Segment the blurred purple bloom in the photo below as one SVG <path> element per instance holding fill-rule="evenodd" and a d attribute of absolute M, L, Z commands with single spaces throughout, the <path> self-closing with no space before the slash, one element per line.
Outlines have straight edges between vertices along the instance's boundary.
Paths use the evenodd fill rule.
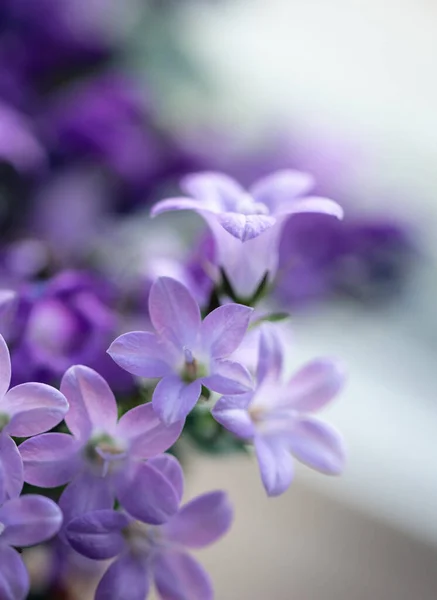
<path fill-rule="evenodd" d="M 124 600 L 128 589 L 130 600 L 143 600 L 147 597 L 153 580 L 161 600 L 185 599 L 196 600 L 213 600 L 213 591 L 209 577 L 200 565 L 187 553 L 185 549 L 199 549 L 214 543 L 229 530 L 233 517 L 233 511 L 226 494 L 218 490 L 198 497 L 185 505 L 162 526 L 155 526 L 133 520 L 126 514 L 106 510 L 93 512 L 76 518 L 67 527 L 67 538 L 75 550 L 94 559 L 118 558 L 108 569 L 100 582 L 96 592 L 96 600 Z M 180 498 L 183 489 L 178 488 Z"/>
<path fill-rule="evenodd" d="M 27 437 L 42 433 L 57 425 L 63 418 L 68 408 L 68 403 L 61 392 L 47 385 L 39 383 L 26 383 L 9 389 L 11 377 L 11 365 L 9 351 L 4 339 L 0 334 L 0 504 L 10 498 L 19 496 L 23 485 L 23 469 L 21 457 L 14 441 L 11 436 L 18 437 Z"/>
<path fill-rule="evenodd" d="M 145 518 L 159 524 L 177 509 L 177 500 L 166 477 L 166 469 L 178 468 L 171 463 L 176 460 L 169 456 L 156 457 L 167 449 L 179 438 L 183 425 L 182 421 L 169 426 L 164 425 L 155 414 L 151 404 L 145 404 L 134 408 L 117 420 L 117 402 L 106 381 L 96 372 L 84 366 L 74 366 L 67 371 L 61 382 L 61 390 L 68 399 L 70 406 L 65 421 L 72 434 L 50 433 L 29 439 L 19 446 L 24 465 L 24 478 L 28 483 L 42 487 L 56 487 L 71 482 L 61 496 L 60 503 L 66 523 L 73 517 L 87 511 L 112 507 L 116 496 L 128 512 L 139 518 Z"/>
<path fill-rule="evenodd" d="M 225 175 L 214 172 L 187 176 L 182 181 L 182 187 L 191 197 L 173 198 L 159 202 L 152 210 L 152 216 L 175 210 L 193 210 L 199 213 L 207 222 L 215 237 L 219 264 L 225 271 L 235 292 L 241 297 L 251 297 L 266 274 L 271 278 L 275 274 L 278 260 L 278 246 L 283 225 L 289 215 L 300 213 L 323 213 L 342 218 L 342 209 L 338 204 L 325 198 L 304 196 L 313 185 L 313 180 L 309 174 L 284 169 L 257 181 L 247 192 L 236 181 Z"/>
<path fill-rule="evenodd" d="M 62 521 L 62 513 L 58 506 L 50 499 L 36 495 L 26 495 L 19 498 L 14 498 L 4 503 L 0 508 L 0 597 L 4 600 L 25 600 L 28 596 L 30 585 L 28 574 L 20 555 L 13 547 L 33 546 L 51 538 L 59 531 Z"/>
<path fill-rule="evenodd" d="M 234 434 L 254 444 L 263 484 L 269 496 L 281 495 L 290 485 L 294 474 L 292 455 L 305 464 L 326 474 L 340 474 L 344 465 L 344 448 L 342 439 L 335 429 L 315 418 L 313 414 L 330 402 L 339 393 L 344 381 L 344 374 L 339 364 L 327 359 L 317 359 L 304 366 L 285 384 L 281 382 L 283 350 L 273 329 L 265 323 L 261 330 L 257 371 L 257 385 L 256 390 L 243 395 L 221 397 L 211 413 L 217 421 Z"/>
<path fill-rule="evenodd" d="M 26 117 L 0 101 L 0 160 L 10 163 L 19 171 L 24 173 L 33 172 L 44 167 L 46 159 L 45 151 L 33 132 L 31 122 L 26 119 Z"/>
<path fill-rule="evenodd" d="M 149 298 L 149 313 L 155 332 L 132 332 L 122 335 L 113 342 L 108 351 L 112 358 L 123 368 L 135 375 L 148 378 L 161 378 L 153 394 L 153 405 L 160 418 L 168 424 L 184 419 L 197 403 L 203 386 L 220 393 L 242 393 L 251 388 L 251 379 L 247 370 L 237 363 L 226 359 L 239 346 L 247 330 L 252 309 L 238 304 L 228 304 L 215 309 L 202 321 L 198 305 L 189 291 L 179 281 L 166 277 L 160 277 L 152 286 Z"/>
<path fill-rule="evenodd" d="M 11 333 L 11 341 L 13 345 L 12 359 L 14 382 L 28 381 L 30 379 L 47 382 L 58 380 L 68 367 L 78 363 L 85 364 L 96 369 L 109 379 L 114 386 L 124 389 L 133 384 L 121 369 L 115 368 L 105 356 L 105 350 L 117 330 L 118 318 L 114 308 L 114 290 L 100 277 L 89 272 L 72 270 L 62 272 L 47 282 L 37 282 L 21 285 L 18 290 L 18 305 Z"/>

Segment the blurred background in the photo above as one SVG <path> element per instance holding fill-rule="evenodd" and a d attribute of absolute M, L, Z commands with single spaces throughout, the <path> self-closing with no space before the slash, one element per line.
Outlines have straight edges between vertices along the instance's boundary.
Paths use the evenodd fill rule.
<path fill-rule="evenodd" d="M 0 305 L 1 331 L 11 347 L 15 383 L 36 380 L 55 384 L 68 366 L 80 362 L 94 367 L 109 380 L 121 399 L 129 396 L 134 382 L 104 355 L 115 335 L 147 323 L 147 296 L 151 281 L 159 274 L 171 274 L 188 284 L 202 304 L 211 290 L 207 265 L 214 262 L 214 247 L 200 220 L 185 213 L 149 223 L 148 210 L 155 200 L 174 194 L 183 175 L 198 170 L 224 170 L 246 185 L 277 168 L 309 170 L 317 180 L 317 193 L 337 199 L 346 211 L 341 224 L 318 217 L 298 216 L 286 225 L 281 246 L 281 264 L 270 305 L 292 313 L 290 368 L 316 355 L 333 354 L 346 360 L 349 370 L 348 388 L 326 416 L 343 430 L 350 453 L 346 475 L 334 481 L 300 468 L 294 486 L 280 499 L 266 500 L 254 462 L 239 453 L 213 457 L 194 435 L 187 459 L 188 495 L 224 486 L 236 504 L 236 524 L 229 537 L 201 557 L 214 579 L 218 600 L 331 600 L 434 600 L 437 595 L 437 316 L 435 302 L 437 287 L 437 169 L 437 84 L 435 74 L 437 7 L 430 1 L 254 0 L 0 0 Z M 66 567 L 66 579 L 89 581 L 85 565 Z M 40 563 L 49 559 L 34 554 L 28 558 L 39 586 Z"/>

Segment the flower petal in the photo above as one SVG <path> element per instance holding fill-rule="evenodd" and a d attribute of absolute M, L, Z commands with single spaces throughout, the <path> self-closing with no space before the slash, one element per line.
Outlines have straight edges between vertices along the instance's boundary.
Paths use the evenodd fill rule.
<path fill-rule="evenodd" d="M 169 341 L 180 349 L 187 347 L 192 349 L 196 346 L 201 320 L 198 304 L 187 288 L 181 283 L 169 277 L 160 277 L 153 283 L 149 297 L 149 310 L 151 321 L 159 336 Z"/>
<path fill-rule="evenodd" d="M 274 438 L 257 437 L 255 440 L 255 449 L 263 484 L 266 491 L 269 496 L 277 496 L 283 493 L 291 484 L 294 474 L 294 470 L 292 458 L 289 450 L 282 440 L 278 440 Z"/>
<path fill-rule="evenodd" d="M 2 410 L 9 415 L 10 420 L 5 429 L 10 435 L 18 437 L 28 437 L 42 433 L 56 426 L 64 417 L 68 410 L 68 402 L 62 393 L 56 389 L 46 384 L 29 382 L 17 386 L 9 390 L 2 401 Z"/>
<path fill-rule="evenodd" d="M 117 407 L 115 397 L 106 381 L 94 370 L 82 365 L 77 365 L 68 369 L 61 381 L 61 392 L 67 397 L 70 407 L 65 420 L 71 432 L 78 438 L 88 439 L 94 430 L 96 430 L 110 434 L 114 432 L 117 419 Z"/>
<path fill-rule="evenodd" d="M 56 503 L 50 499 L 39 495 L 29 494 L 9 500 L 0 509 L 0 521 L 5 527 L 2 533 L 1 538 L 3 542 L 13 546 L 29 546 L 37 544 L 52 538 L 60 529 L 62 522 L 62 512 Z"/>
<path fill-rule="evenodd" d="M 178 421 L 171 425 L 166 425 L 160 420 L 151 403 L 147 403 L 133 408 L 122 416 L 117 427 L 117 436 L 122 438 L 128 441 L 130 446 L 129 450 L 130 454 L 144 459 L 160 454 L 165 451 L 175 443 L 181 434 L 184 424 L 184 420 Z"/>
<path fill-rule="evenodd" d="M 168 520 L 178 510 L 179 500 L 176 491 L 169 480 L 153 466 L 151 466 L 150 461 L 146 463 L 139 463 L 129 481 L 118 490 L 118 499 L 125 510 L 132 516 L 144 522 L 154 524 L 161 524 Z"/>
<path fill-rule="evenodd" d="M 189 198 L 183 197 L 176 197 L 163 200 L 157 203 L 153 206 L 149 215 L 153 218 L 163 213 L 167 212 L 183 210 L 192 210 L 197 211 L 205 209 L 205 208 L 200 201 Z"/>
<path fill-rule="evenodd" d="M 184 477 L 182 468 L 178 460 L 173 456 L 169 454 L 162 454 L 149 460 L 148 464 L 160 472 L 172 485 L 178 499 L 178 503 L 180 503 L 182 499 L 184 488 Z"/>
<path fill-rule="evenodd" d="M 152 401 L 154 409 L 160 418 L 165 424 L 170 425 L 185 419 L 188 414 L 193 408 L 199 399 L 201 392 L 201 383 L 197 380 L 189 384 L 184 383 L 181 378 L 176 375 L 172 375 L 164 378 L 158 383 L 154 391 Z"/>
<path fill-rule="evenodd" d="M 235 396 L 224 396 L 218 400 L 211 413 L 215 420 L 232 433 L 237 436 L 243 439 L 250 439 L 254 437 L 256 431 L 248 410 L 253 394 L 248 393 Z"/>
<path fill-rule="evenodd" d="M 26 440 L 19 447 L 19 451 L 23 460 L 25 481 L 30 484 L 41 487 L 50 488 L 63 485 L 71 481 L 83 464 L 83 460 L 80 454 L 83 445 L 71 435 L 60 433 L 47 433 Z"/>
<path fill-rule="evenodd" d="M 5 545 L 0 545 L 0 598 L 3 600 L 25 600 L 28 596 L 30 586 L 29 575 L 20 555 L 15 549 Z"/>
<path fill-rule="evenodd" d="M 345 464 L 345 449 L 343 439 L 334 427 L 309 417 L 300 419 L 296 424 L 290 437 L 290 447 L 291 451 L 296 458 L 314 469 L 330 475 L 338 475 L 343 471 Z"/>
<path fill-rule="evenodd" d="M 122 368 L 134 375 L 142 377 L 151 378 L 163 377 L 171 373 L 171 367 L 165 359 L 166 355 L 163 347 L 154 333 L 137 331 L 124 334 L 118 337 L 111 345 L 108 350 L 108 353 L 115 362 Z"/>
<path fill-rule="evenodd" d="M 285 214 L 312 213 L 319 213 L 333 216 L 339 219 L 342 219 L 344 214 L 342 207 L 334 201 L 323 197 L 308 197 L 301 199 L 282 203 L 276 210 L 276 215 Z"/>
<path fill-rule="evenodd" d="M 95 596 L 95 600 L 127 600 L 144 600 L 148 595 L 150 587 L 149 571 L 146 562 L 142 559 L 131 554 L 127 553 L 111 564 L 103 576 L 97 588 Z"/>
<path fill-rule="evenodd" d="M 173 517 L 162 528 L 165 533 L 166 538 L 178 544 L 192 548 L 201 548 L 211 544 L 216 541 L 228 531 L 233 521 L 233 510 L 227 494 L 221 491 L 215 491 L 200 496 L 183 506 L 177 514 Z"/>
<path fill-rule="evenodd" d="M 236 350 L 241 343 L 247 330 L 253 309 L 243 305 L 230 303 L 219 307 L 208 314 L 202 323 L 201 327 L 202 345 L 204 349 L 209 351 L 211 357 L 216 358 L 222 358 L 227 356 Z"/>
<path fill-rule="evenodd" d="M 267 323 L 263 323 L 260 328 L 259 347 L 257 371 L 257 381 L 258 385 L 264 380 L 267 375 L 276 380 L 280 377 L 282 371 L 284 348 L 281 340 L 275 328 Z"/>
<path fill-rule="evenodd" d="M 181 184 L 182 190 L 200 202 L 202 207 L 215 212 L 234 210 L 241 198 L 246 193 L 237 181 L 225 174 L 218 172 L 208 171 L 205 172 L 189 174 L 182 179 Z"/>
<path fill-rule="evenodd" d="M 220 394 L 234 394 L 245 393 L 253 388 L 253 380 L 248 370 L 242 364 L 228 360 L 216 360 L 211 366 L 212 375 L 202 378 L 202 384 L 206 387 Z"/>
<path fill-rule="evenodd" d="M 2 412 L 1 408 L 2 408 L 1 400 L 6 393 L 10 385 L 11 377 L 11 366 L 10 355 L 8 347 L 2 335 L 0 333 L 0 412 Z"/>
<path fill-rule="evenodd" d="M 235 212 L 226 212 L 217 215 L 217 219 L 221 226 L 229 233 L 236 238 L 244 242 L 257 237 L 276 223 L 276 218 L 269 215 L 247 215 Z"/>
<path fill-rule="evenodd" d="M 20 495 L 23 485 L 23 462 L 15 442 L 4 432 L 0 434 L 0 506 L 6 499 L 17 497 Z"/>
<path fill-rule="evenodd" d="M 208 575 L 197 561 L 187 554 L 183 552 L 173 550 L 158 554 L 155 558 L 153 564 L 153 570 L 155 582 L 159 595 L 162 600 L 172 600 L 176 599 L 191 600 L 213 600 L 213 591 L 211 582 Z"/>
<path fill-rule="evenodd" d="M 87 513 L 85 515 L 74 518 L 67 526 L 65 532 L 68 541 L 75 551 L 91 559 L 102 560 L 111 558 L 120 554 L 126 547 L 126 542 L 123 536 L 122 530 L 129 524 L 130 520 L 125 514 L 112 510 L 101 510 Z"/>
<path fill-rule="evenodd" d="M 72 519 L 85 513 L 97 510 L 112 509 L 114 504 L 114 496 L 108 477 L 104 478 L 96 476 L 88 471 L 86 471 L 77 475 L 75 479 L 66 487 L 61 496 L 59 501 L 59 505 L 63 512 L 64 516 L 64 523 L 66 527 Z"/>
<path fill-rule="evenodd" d="M 337 361 L 326 359 L 318 359 L 310 362 L 298 371 L 289 381 L 286 388 L 286 396 L 282 403 L 287 406 L 301 412 L 312 412 L 320 409 L 332 400 L 340 391 L 343 386 L 345 379 L 345 371 L 342 364 Z"/>
<path fill-rule="evenodd" d="M 309 173 L 288 169 L 286 170 L 280 170 L 260 179 L 250 188 L 250 192 L 255 201 L 264 204 L 274 213 L 277 206 L 286 201 L 292 200 L 307 193 L 315 184 L 314 178 Z"/>

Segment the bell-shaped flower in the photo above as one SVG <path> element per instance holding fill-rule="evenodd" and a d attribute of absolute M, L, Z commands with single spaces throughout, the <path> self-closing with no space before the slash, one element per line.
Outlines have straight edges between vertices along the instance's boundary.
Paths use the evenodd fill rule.
<path fill-rule="evenodd" d="M 292 482 L 294 471 L 292 456 L 311 467 L 326 474 L 335 475 L 340 474 L 344 467 L 345 455 L 342 437 L 333 427 L 317 419 L 314 414 L 326 405 L 338 394 L 344 383 L 344 373 L 341 365 L 330 359 L 318 359 L 310 362 L 294 374 L 287 383 L 282 382 L 281 377 L 283 354 L 282 346 L 272 327 L 264 323 L 260 336 L 257 372 L 257 385 L 255 390 L 246 394 L 221 397 L 212 410 L 212 414 L 217 421 L 232 433 L 254 445 L 264 487 L 270 497 L 282 494 Z"/>
<path fill-rule="evenodd" d="M 136 521 L 127 514 L 110 510 L 95 511 L 76 518 L 70 522 L 66 530 L 67 539 L 75 550 L 88 557 L 95 559 L 117 558 L 103 575 L 96 592 L 95 600 L 125 600 L 127 592 L 130 600 L 144 600 L 148 595 L 153 582 L 160 600 L 188 599 L 193 600 L 213 600 L 213 591 L 210 579 L 199 563 L 191 557 L 187 550 L 203 548 L 215 542 L 227 532 L 232 523 L 233 511 L 226 494 L 220 490 L 199 496 L 184 506 L 162 526 L 154 526 L 141 521 Z M 182 488 L 178 485 L 178 493 L 182 496 Z"/>
<path fill-rule="evenodd" d="M 116 400 L 106 381 L 96 372 L 87 367 L 78 365 L 70 368 L 62 378 L 61 389 L 68 399 L 70 407 L 65 419 L 71 434 L 61 433 L 48 433 L 31 438 L 22 443 L 19 448 L 23 460 L 25 481 L 33 485 L 50 488 L 70 483 L 63 492 L 59 502 L 66 523 L 75 516 L 94 509 L 113 508 L 115 497 L 134 516 L 160 523 L 177 510 L 178 500 L 165 473 L 180 469 L 176 459 L 168 455 L 158 456 L 172 445 L 178 438 L 184 424 L 180 421 L 168 426 L 161 422 L 150 403 L 137 406 L 126 413 L 118 420 Z"/>
<path fill-rule="evenodd" d="M 29 575 L 19 553 L 14 547 L 32 546 L 48 540 L 58 532 L 62 523 L 62 512 L 55 502 L 48 498 L 42 496 L 29 494 L 6 501 L 0 508 L 0 599 L 5 600 L 26 600 L 30 589 Z"/>
<path fill-rule="evenodd" d="M 239 304 L 228 304 L 215 309 L 202 321 L 198 304 L 184 285 L 170 277 L 160 277 L 152 286 L 149 298 L 149 315 L 156 332 L 132 332 L 124 334 L 115 340 L 108 351 L 117 364 L 136 376 L 160 379 L 153 393 L 153 407 L 163 422 L 170 424 L 185 418 L 199 400 L 202 385 L 213 391 L 224 394 L 244 393 L 253 387 L 249 372 L 242 366 L 227 358 L 241 343 L 248 327 L 252 309 Z"/>
<path fill-rule="evenodd" d="M 59 391 L 48 385 L 40 383 L 24 383 L 9 389 L 11 378 L 11 364 L 9 351 L 4 339 L 0 334 L 0 504 L 10 498 L 19 497 L 23 484 L 23 466 L 19 451 L 12 437 L 25 437 L 37 435 L 54 427 L 62 420 L 68 409 L 68 403 L 64 395 Z"/>
<path fill-rule="evenodd" d="M 279 242 L 284 223 L 290 215 L 301 213 L 323 213 L 342 219 L 343 211 L 338 204 L 326 198 L 306 195 L 315 183 L 309 174 L 292 170 L 283 170 L 274 173 L 259 180 L 247 191 L 231 178 L 221 173 L 209 172 L 190 175 L 183 179 L 181 186 L 188 196 L 168 199 L 157 203 L 150 214 L 154 216 L 168 211 L 181 210 L 193 210 L 204 218 L 215 237 L 218 263 L 223 269 L 235 293 L 242 298 L 251 298 L 265 277 L 272 281 L 277 269 Z"/>

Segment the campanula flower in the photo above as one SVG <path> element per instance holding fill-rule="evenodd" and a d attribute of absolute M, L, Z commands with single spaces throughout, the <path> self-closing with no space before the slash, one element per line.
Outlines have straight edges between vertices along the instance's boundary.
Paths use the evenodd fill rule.
<path fill-rule="evenodd" d="M 333 427 L 320 421 L 314 415 L 337 395 L 345 381 L 342 368 L 337 362 L 327 359 L 313 360 L 296 372 L 286 384 L 281 379 L 283 353 L 281 345 L 272 328 L 265 324 L 262 328 L 259 345 L 259 355 L 257 369 L 257 385 L 254 391 L 237 396 L 224 396 L 216 404 L 212 412 L 215 419 L 227 429 L 237 436 L 246 439 L 254 445 L 264 487 L 270 496 L 280 495 L 289 487 L 294 475 L 292 456 L 311 467 L 324 473 L 334 475 L 339 474 L 343 470 L 345 456 L 342 438 Z"/>
<path fill-rule="evenodd" d="M 69 369 L 62 379 L 61 388 L 70 405 L 65 421 L 71 433 L 49 433 L 37 436 L 23 442 L 19 448 L 24 464 L 24 480 L 31 484 L 42 487 L 55 487 L 69 483 L 59 499 L 66 523 L 73 517 L 86 511 L 101 508 L 112 508 L 115 496 L 133 516 L 146 518 L 152 522 L 160 522 L 177 509 L 177 502 L 171 486 L 166 477 L 166 471 L 174 468 L 173 462 L 177 462 L 172 456 L 157 457 L 161 453 L 168 449 L 179 437 L 184 423 L 178 421 L 170 426 L 164 425 L 155 414 L 151 404 L 144 404 L 131 409 L 118 420 L 116 400 L 106 381 L 96 372 L 85 366 L 77 365 Z"/>
<path fill-rule="evenodd" d="M 194 600 L 213 600 L 213 590 L 209 577 L 200 565 L 188 554 L 187 549 L 199 549 L 214 543 L 228 531 L 232 522 L 233 512 L 226 494 L 220 490 L 199 496 L 185 505 L 163 525 L 157 526 L 134 520 L 127 514 L 109 510 L 97 511 L 75 518 L 66 528 L 67 538 L 75 550 L 94 559 L 117 557 L 101 579 L 96 592 L 95 600 L 124 600 L 128 589 L 130 600 L 145 600 L 154 581 L 159 597 L 163 600 L 187 599 Z M 182 495 L 180 487 L 177 492 Z"/>
<path fill-rule="evenodd" d="M 149 315 L 156 332 L 132 332 L 124 334 L 115 340 L 108 351 L 117 364 L 132 374 L 142 377 L 161 379 L 154 391 L 152 400 L 154 408 L 161 419 L 168 424 L 184 419 L 199 399 L 202 385 L 219 393 L 243 393 L 252 387 L 251 379 L 247 370 L 239 364 L 226 359 L 240 345 L 248 326 L 252 309 L 238 304 L 228 304 L 215 309 L 202 322 L 198 304 L 185 286 L 170 277 L 160 277 L 152 286 L 149 298 Z"/>
<path fill-rule="evenodd" d="M 0 334 L 0 504 L 9 498 L 19 496 L 23 485 L 23 470 L 22 461 L 15 442 L 11 436 L 22 437 L 32 436 L 46 431 L 57 425 L 63 418 L 68 409 L 67 400 L 61 392 L 50 386 L 39 383 L 25 383 L 9 389 L 11 377 L 11 365 L 9 351 L 4 339 Z"/>
<path fill-rule="evenodd" d="M 28 596 L 30 585 L 28 573 L 20 555 L 14 547 L 33 546 L 49 539 L 57 533 L 62 523 L 62 513 L 58 506 L 51 500 L 41 496 L 31 494 L 8 500 L 0 507 L 0 599 L 5 600 L 25 600 Z"/>
<path fill-rule="evenodd" d="M 239 297 L 250 298 L 267 274 L 271 280 L 276 272 L 278 260 L 278 247 L 283 226 L 288 216 L 299 213 L 323 213 L 342 218 L 342 208 L 333 201 L 325 198 L 306 195 L 313 185 L 312 177 L 305 173 L 284 169 L 259 180 L 247 191 L 231 178 L 221 173 L 209 172 L 191 175 L 184 178 L 181 185 L 189 197 L 172 198 L 158 202 L 152 210 L 151 216 L 155 216 L 164 212 L 178 210 L 192 210 L 200 214 L 205 220 L 214 234 L 217 248 L 217 262 L 224 270 L 235 292 Z"/>

